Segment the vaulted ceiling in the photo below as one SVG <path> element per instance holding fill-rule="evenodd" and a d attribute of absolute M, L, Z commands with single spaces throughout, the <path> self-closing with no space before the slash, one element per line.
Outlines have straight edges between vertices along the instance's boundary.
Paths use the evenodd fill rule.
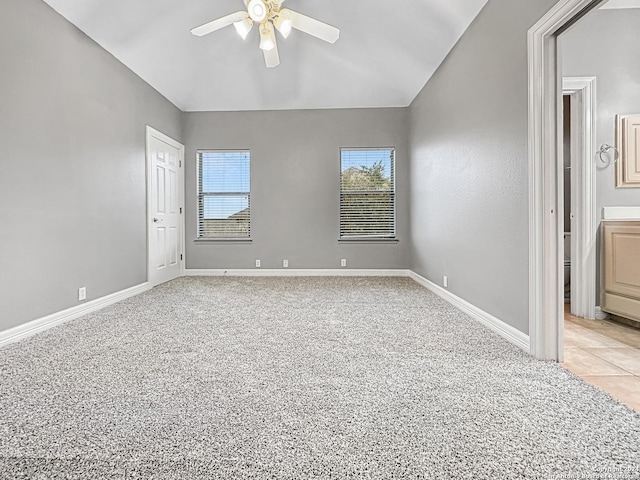
<path fill-rule="evenodd" d="M 294 30 L 286 40 L 277 34 L 281 65 L 272 69 L 266 69 L 256 27 L 243 42 L 232 25 L 203 37 L 192 36 L 190 29 L 221 16 L 244 9 L 243 0 L 43 0 L 184 111 L 220 111 L 408 106 L 488 0 L 326 0 L 322 1 L 286 0 L 286 7 L 340 28 L 340 38 L 334 45 Z"/>

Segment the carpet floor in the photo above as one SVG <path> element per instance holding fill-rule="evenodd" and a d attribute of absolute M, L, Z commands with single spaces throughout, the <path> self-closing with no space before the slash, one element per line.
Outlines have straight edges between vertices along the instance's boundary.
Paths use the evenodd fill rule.
<path fill-rule="evenodd" d="M 181 278 L 102 310 L 0 349 L 0 479 L 409 479 L 640 479 L 640 415 L 553 363 L 537 361 L 407 278 Z"/>

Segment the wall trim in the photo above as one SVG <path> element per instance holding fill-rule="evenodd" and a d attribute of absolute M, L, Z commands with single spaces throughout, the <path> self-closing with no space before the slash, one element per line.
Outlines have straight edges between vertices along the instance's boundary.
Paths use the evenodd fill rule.
<path fill-rule="evenodd" d="M 409 277 L 466 314 L 502 337 L 511 343 L 519 347 L 529 354 L 530 341 L 529 336 L 463 299 L 412 271 L 409 271 Z"/>
<path fill-rule="evenodd" d="M 151 289 L 150 283 L 146 282 L 145 283 L 116 292 L 61 311 L 0 332 L 0 347 L 12 343 L 19 341 L 49 329 L 53 327 L 78 318 L 144 292 Z"/>
<path fill-rule="evenodd" d="M 596 77 L 563 77 L 563 94 L 569 94 L 572 100 L 571 111 L 571 196 L 572 213 L 571 226 L 572 231 L 571 242 L 571 313 L 576 316 L 591 319 L 595 319 L 596 291 L 596 238 L 598 223 L 596 212 L 596 166 L 595 162 L 596 148 Z"/>
<path fill-rule="evenodd" d="M 401 277 L 405 277 L 409 276 L 409 271 L 404 269 L 267 269 L 257 268 L 255 269 L 186 269 L 184 273 L 187 276 L 221 276 L 240 277 L 244 276 L 249 277 L 285 277 L 308 276 L 336 276 L 351 277 L 356 276 Z"/>
<path fill-rule="evenodd" d="M 595 306 L 595 310 L 594 308 L 595 314 L 595 319 L 598 320 L 604 320 L 608 318 L 608 314 L 602 310 L 600 306 Z"/>
<path fill-rule="evenodd" d="M 285 277 L 308 276 L 338 276 L 347 277 L 351 276 L 408 277 L 440 297 L 449 303 L 513 344 L 527 352 L 530 352 L 530 341 L 529 336 L 488 313 L 410 270 L 398 269 L 185 269 L 185 276 L 218 276 L 241 277 Z"/>
<path fill-rule="evenodd" d="M 408 277 L 440 297 L 472 318 L 520 348 L 529 352 L 529 336 L 502 321 L 414 272 L 406 269 L 185 269 L 184 276 L 271 277 L 331 276 L 352 277 L 362 276 L 373 277 Z M 35 320 L 19 326 L 0 332 L 0 347 L 19 341 L 56 326 L 83 316 L 144 292 L 153 288 L 149 282 L 141 284 Z"/>
<path fill-rule="evenodd" d="M 561 69 L 556 35 L 566 26 L 580 17 L 602 0 L 559 0 L 528 32 L 528 105 L 529 215 L 529 331 L 531 354 L 540 359 L 561 361 L 563 353 L 563 314 L 564 302 L 562 270 L 563 260 L 561 246 L 563 227 L 563 199 L 561 195 L 563 166 L 561 161 L 562 137 L 559 133 L 562 109 L 559 104 L 561 100 L 562 82 L 558 73 Z"/>

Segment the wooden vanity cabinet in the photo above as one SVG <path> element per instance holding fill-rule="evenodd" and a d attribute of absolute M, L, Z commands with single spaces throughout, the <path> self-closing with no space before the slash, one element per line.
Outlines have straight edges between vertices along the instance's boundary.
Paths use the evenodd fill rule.
<path fill-rule="evenodd" d="M 604 311 L 640 322 L 640 221 L 602 221 L 602 248 L 601 252 L 602 282 L 601 308 Z"/>

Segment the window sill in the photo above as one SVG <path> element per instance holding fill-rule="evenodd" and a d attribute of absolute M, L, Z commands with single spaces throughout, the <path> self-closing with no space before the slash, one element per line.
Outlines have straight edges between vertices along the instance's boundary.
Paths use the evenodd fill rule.
<path fill-rule="evenodd" d="M 340 238 L 337 242 L 348 244 L 350 243 L 355 244 L 396 244 L 400 241 L 396 238 Z"/>
<path fill-rule="evenodd" d="M 252 243 L 252 238 L 195 238 L 193 243 Z"/>

